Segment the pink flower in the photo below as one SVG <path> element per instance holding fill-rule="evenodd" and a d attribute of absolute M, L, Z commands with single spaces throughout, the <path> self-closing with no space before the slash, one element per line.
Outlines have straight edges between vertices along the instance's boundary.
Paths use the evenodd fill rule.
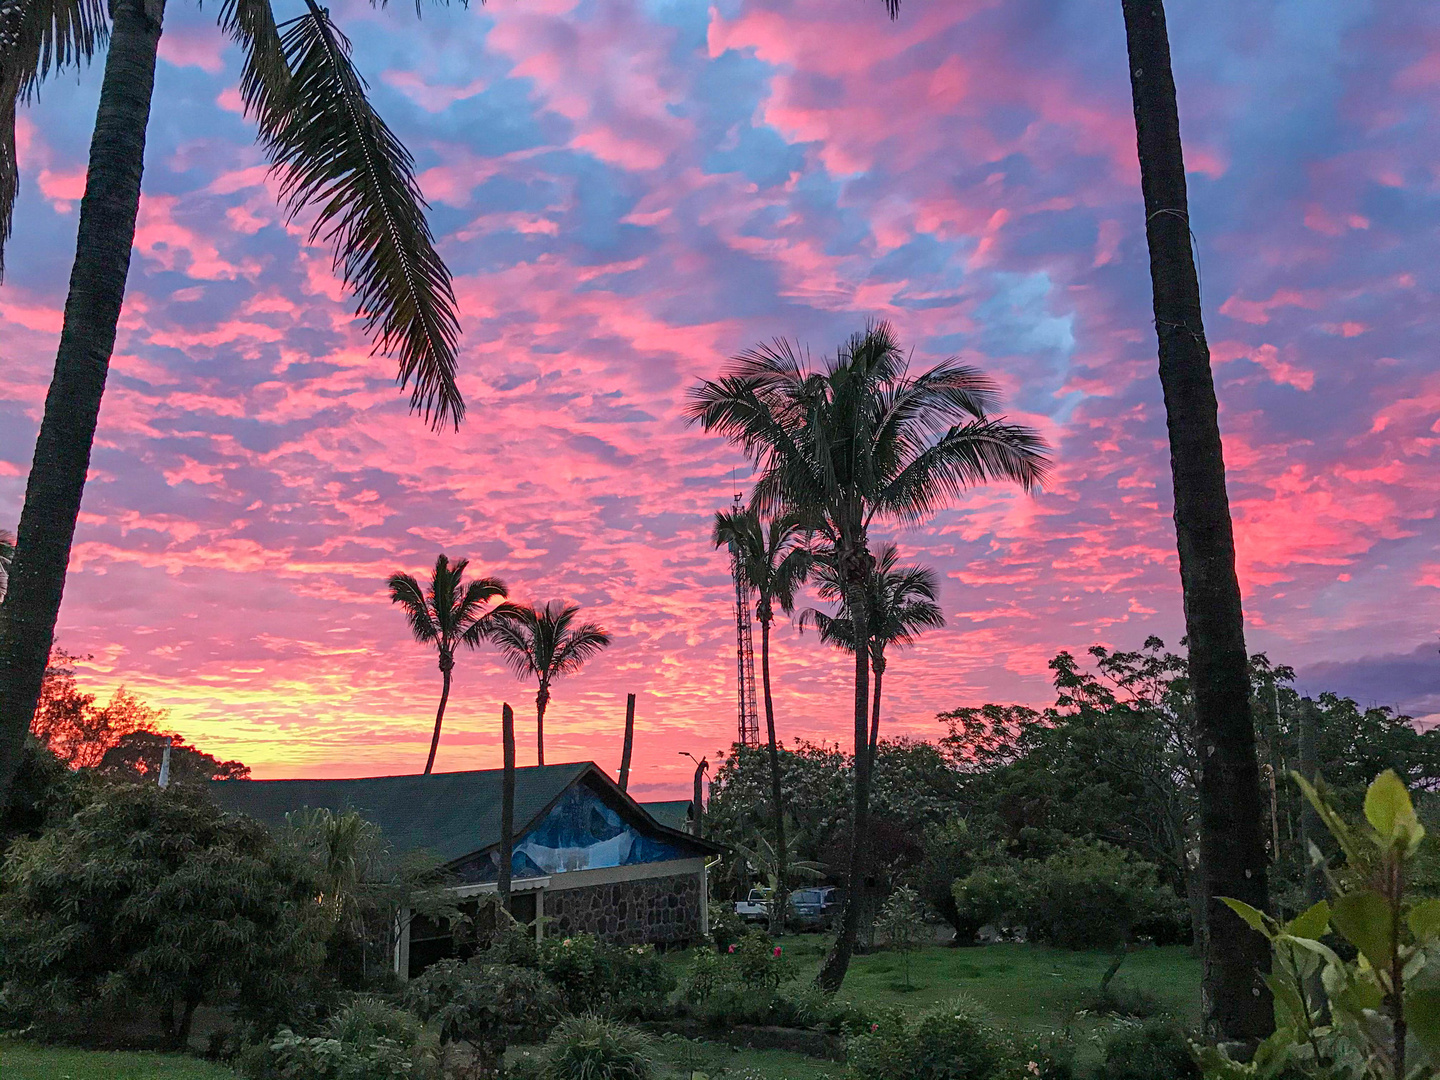
<path fill-rule="evenodd" d="M 873 1032 L 878 1031 L 878 1023 L 872 1023 L 870 1030 Z"/>
<path fill-rule="evenodd" d="M 728 952 L 732 954 L 736 951 L 736 946 L 732 943 L 728 948 Z"/>
<path fill-rule="evenodd" d="M 781 956 L 782 950 L 780 946 L 776 946 L 773 951 L 773 956 L 777 957 Z"/>

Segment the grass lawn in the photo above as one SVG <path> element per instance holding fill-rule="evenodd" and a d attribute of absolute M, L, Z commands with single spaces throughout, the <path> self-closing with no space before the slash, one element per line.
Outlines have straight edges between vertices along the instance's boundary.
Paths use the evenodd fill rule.
<path fill-rule="evenodd" d="M 41 1046 L 0 1039 L 0 1076 L 5 1080 L 235 1080 L 235 1074 L 222 1066 L 184 1055 L 135 1052 L 105 1052 Z"/>

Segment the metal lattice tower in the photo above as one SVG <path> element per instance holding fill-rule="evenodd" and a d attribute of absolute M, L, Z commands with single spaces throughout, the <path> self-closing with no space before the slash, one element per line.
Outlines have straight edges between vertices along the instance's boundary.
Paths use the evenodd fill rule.
<path fill-rule="evenodd" d="M 731 545 L 732 575 L 735 587 L 735 605 L 737 628 L 737 686 L 738 740 L 742 746 L 759 747 L 759 725 L 753 650 L 750 598 L 751 589 L 745 578 L 740 553 Z M 742 497 L 736 493 L 733 508 L 737 512 L 743 509 Z"/>

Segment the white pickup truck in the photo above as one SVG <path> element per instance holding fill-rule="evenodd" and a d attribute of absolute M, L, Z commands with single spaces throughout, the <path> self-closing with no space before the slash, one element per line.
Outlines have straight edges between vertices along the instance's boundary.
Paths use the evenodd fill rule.
<path fill-rule="evenodd" d="M 745 922 L 768 922 L 770 917 L 769 906 L 769 901 L 772 890 L 764 888 L 753 888 L 746 899 L 736 901 L 734 906 L 735 914 Z"/>

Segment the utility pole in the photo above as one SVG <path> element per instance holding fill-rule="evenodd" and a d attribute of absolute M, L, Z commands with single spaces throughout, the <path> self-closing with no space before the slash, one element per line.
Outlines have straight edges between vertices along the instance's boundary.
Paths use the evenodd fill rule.
<path fill-rule="evenodd" d="M 709 766 L 707 758 L 696 759 L 693 754 L 681 751 L 680 755 L 688 758 L 696 763 L 694 778 L 692 809 L 694 834 L 698 837 L 703 835 L 703 817 L 704 813 L 703 798 L 703 777 Z"/>
<path fill-rule="evenodd" d="M 513 851 L 514 841 L 515 754 L 514 721 L 513 710 L 509 704 L 505 702 L 502 709 L 503 766 L 500 853 L 497 885 L 497 896 L 501 909 L 508 912 L 510 904 Z M 503 924 L 497 920 L 497 928 Z"/>

